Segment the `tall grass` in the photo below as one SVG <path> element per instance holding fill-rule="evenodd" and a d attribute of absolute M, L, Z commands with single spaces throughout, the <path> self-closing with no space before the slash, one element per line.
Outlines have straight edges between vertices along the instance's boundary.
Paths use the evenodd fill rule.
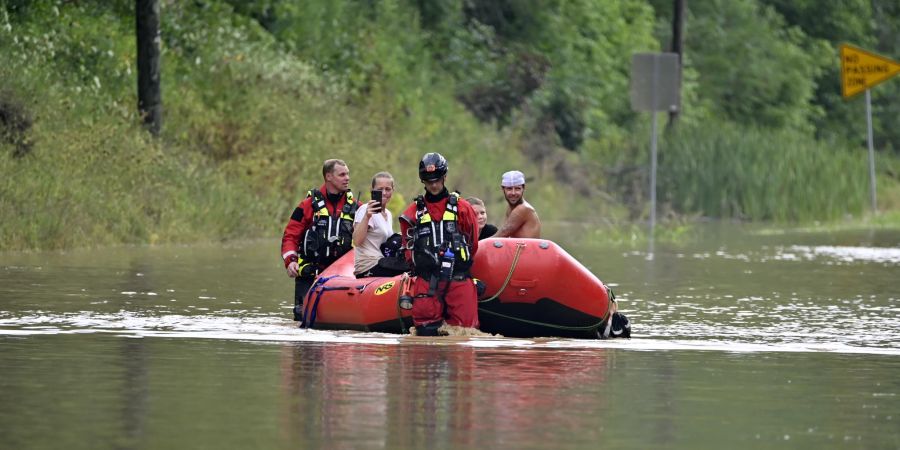
<path fill-rule="evenodd" d="M 670 202 L 677 211 L 694 212 L 713 217 L 785 221 L 802 221 L 839 218 L 845 215 L 861 213 L 867 197 L 867 177 L 865 152 L 852 152 L 843 148 L 825 147 L 806 136 L 795 132 L 763 130 L 721 123 L 711 125 L 681 129 L 661 145 L 659 194 L 662 200 Z"/>

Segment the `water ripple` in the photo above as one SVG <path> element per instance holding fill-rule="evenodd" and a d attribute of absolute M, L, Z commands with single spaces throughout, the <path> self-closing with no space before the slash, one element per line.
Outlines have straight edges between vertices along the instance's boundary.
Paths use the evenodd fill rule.
<path fill-rule="evenodd" d="M 58 315 L 35 310 L 14 318 L 0 311 L 0 335 L 21 336 L 60 334 L 106 333 L 133 338 L 155 337 L 217 339 L 281 342 L 322 342 L 395 345 L 402 344 L 454 345 L 495 348 L 543 348 L 547 349 L 610 348 L 646 351 L 657 350 L 692 350 L 738 352 L 821 352 L 900 355 L 900 339 L 895 333 L 888 338 L 881 332 L 847 334 L 844 323 L 823 321 L 819 328 L 794 322 L 782 321 L 750 326 L 727 325 L 699 320 L 685 321 L 672 324 L 657 324 L 650 327 L 638 326 L 633 330 L 638 337 L 625 340 L 597 340 L 546 338 L 521 339 L 500 337 L 424 338 L 391 334 L 297 329 L 296 323 L 276 316 L 243 312 L 241 316 L 201 315 L 170 315 L 151 316 L 125 311 L 114 313 L 98 313 L 86 311 Z M 895 318 L 874 324 L 872 328 L 889 327 L 900 330 L 900 322 Z"/>

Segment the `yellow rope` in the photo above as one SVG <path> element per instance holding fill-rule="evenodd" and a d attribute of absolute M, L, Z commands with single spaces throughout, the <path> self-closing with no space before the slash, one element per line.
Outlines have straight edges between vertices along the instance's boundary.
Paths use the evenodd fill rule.
<path fill-rule="evenodd" d="M 611 307 L 614 297 L 609 297 L 608 302 L 607 311 L 598 323 L 586 326 L 566 326 L 540 322 L 530 320 L 506 315 L 479 307 L 479 311 L 511 320 L 549 328 L 571 331 L 592 331 L 597 329 L 608 320 Z M 517 249 L 508 274 L 503 284 L 496 294 L 484 300 L 479 300 L 479 303 L 485 303 L 496 299 L 505 289 L 510 281 L 522 250 L 526 245 L 523 243 L 517 243 Z"/>
<path fill-rule="evenodd" d="M 488 298 L 483 300 L 479 300 L 479 303 L 485 303 L 496 299 L 505 289 L 510 281 L 517 264 L 521 252 L 525 246 L 525 243 L 520 242 L 515 245 L 517 245 L 517 249 L 512 263 L 510 267 L 509 272 L 504 282 L 501 287 L 496 293 L 496 294 Z"/>

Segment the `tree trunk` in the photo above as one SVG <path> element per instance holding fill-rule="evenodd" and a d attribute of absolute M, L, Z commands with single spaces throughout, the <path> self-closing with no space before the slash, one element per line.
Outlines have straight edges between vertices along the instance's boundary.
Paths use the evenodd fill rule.
<path fill-rule="evenodd" d="M 672 52 L 678 54 L 678 65 L 679 91 L 681 88 L 682 69 L 683 59 L 683 28 L 685 8 L 687 0 L 674 0 L 674 6 L 672 28 Z M 680 112 L 681 102 L 679 102 L 679 109 L 670 111 L 669 114 L 669 120 L 667 125 L 667 129 L 672 128 L 677 120 Z"/>
<path fill-rule="evenodd" d="M 158 136 L 161 129 L 162 115 L 162 108 L 160 82 L 160 46 L 159 23 L 159 0 L 136 0 L 136 29 L 137 51 L 138 91 L 138 108 L 144 125 L 154 136 Z"/>

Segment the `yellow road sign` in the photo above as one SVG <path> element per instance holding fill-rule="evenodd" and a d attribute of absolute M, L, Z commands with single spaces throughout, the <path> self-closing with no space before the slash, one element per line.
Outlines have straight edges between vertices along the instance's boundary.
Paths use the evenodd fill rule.
<path fill-rule="evenodd" d="M 900 63 L 887 58 L 848 44 L 840 44 L 842 94 L 845 99 L 860 93 L 871 87 L 888 79 L 900 72 Z"/>

